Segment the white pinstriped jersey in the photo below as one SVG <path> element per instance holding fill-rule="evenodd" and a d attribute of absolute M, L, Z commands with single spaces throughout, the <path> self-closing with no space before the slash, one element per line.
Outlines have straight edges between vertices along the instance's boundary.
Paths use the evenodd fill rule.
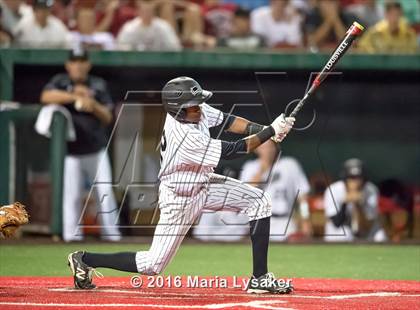
<path fill-rule="evenodd" d="M 201 118 L 198 124 L 186 123 L 182 123 L 174 119 L 171 115 L 167 114 L 161 141 L 161 168 L 159 174 L 159 178 L 162 184 L 168 187 L 179 196 L 190 196 L 198 193 L 209 180 L 210 173 L 212 173 L 219 162 L 221 154 L 221 140 L 217 140 L 210 137 L 209 128 L 220 125 L 223 120 L 223 113 L 219 110 L 212 107 L 205 103 L 200 105 L 201 109 Z"/>

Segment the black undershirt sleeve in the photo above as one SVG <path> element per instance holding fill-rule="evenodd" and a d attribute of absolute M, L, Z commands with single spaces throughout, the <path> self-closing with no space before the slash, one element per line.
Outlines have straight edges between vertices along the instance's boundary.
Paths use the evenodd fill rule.
<path fill-rule="evenodd" d="M 234 142 L 224 141 L 222 140 L 221 158 L 224 159 L 234 159 L 239 157 L 247 153 L 247 149 L 246 142 L 243 138 Z"/>
<path fill-rule="evenodd" d="M 336 215 L 330 217 L 331 220 L 336 227 L 339 227 L 343 225 L 346 220 L 346 204 L 342 204 Z"/>
<path fill-rule="evenodd" d="M 224 130 L 228 130 L 234 121 L 235 120 L 235 116 L 231 114 L 225 113 L 223 111 L 224 128 Z"/>
<path fill-rule="evenodd" d="M 221 158 L 224 159 L 234 159 L 246 154 L 247 154 L 247 147 L 245 139 L 241 139 L 234 142 L 222 141 Z M 256 134 L 259 139 L 261 144 L 265 142 L 269 139 L 275 134 L 274 130 L 270 125 L 264 129 Z"/>
<path fill-rule="evenodd" d="M 251 122 L 250 122 L 247 124 L 246 131 L 243 133 L 247 136 L 253 135 L 258 133 L 264 129 L 264 125 L 261 125 L 257 123 Z M 228 130 L 230 128 L 234 121 L 236 117 L 236 116 L 231 114 L 225 113 L 223 111 L 224 126 L 224 130 Z"/>

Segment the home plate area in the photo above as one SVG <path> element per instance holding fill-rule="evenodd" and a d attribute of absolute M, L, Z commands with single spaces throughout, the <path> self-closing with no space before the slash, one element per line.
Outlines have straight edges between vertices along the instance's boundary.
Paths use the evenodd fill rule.
<path fill-rule="evenodd" d="M 420 281 L 357 280 L 337 279 L 293 279 L 295 290 L 291 295 L 249 295 L 241 288 L 232 287 L 233 279 L 227 278 L 229 288 L 187 288 L 187 277 L 182 277 L 182 288 L 133 288 L 130 282 L 130 277 L 108 277 L 100 279 L 94 279 L 99 288 L 90 291 L 73 289 L 71 277 L 0 277 L 0 309 L 119 309 L 271 309 L 420 309 Z M 143 281 L 147 281 L 147 277 L 143 277 Z"/>

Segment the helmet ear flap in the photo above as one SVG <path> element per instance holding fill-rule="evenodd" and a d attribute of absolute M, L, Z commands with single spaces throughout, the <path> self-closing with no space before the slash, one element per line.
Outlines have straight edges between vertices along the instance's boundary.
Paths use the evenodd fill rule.
<path fill-rule="evenodd" d="M 186 114 L 186 109 L 182 108 L 180 108 L 176 113 L 174 112 L 167 112 L 177 120 L 183 122 L 185 121 L 186 116 L 187 112 Z"/>

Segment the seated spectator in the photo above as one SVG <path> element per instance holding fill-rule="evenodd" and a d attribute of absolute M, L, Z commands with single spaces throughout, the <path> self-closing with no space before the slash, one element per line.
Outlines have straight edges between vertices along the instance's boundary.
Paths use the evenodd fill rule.
<path fill-rule="evenodd" d="M 346 161 L 343 166 L 342 179 L 330 185 L 324 194 L 324 199 L 325 213 L 327 220 L 325 227 L 325 233 L 324 240 L 332 242 L 345 242 L 353 241 L 355 237 L 371 241 L 380 242 L 386 241 L 386 234 L 381 226 L 378 214 L 378 190 L 375 185 L 368 181 L 366 177 L 362 161 L 354 158 Z"/>
<path fill-rule="evenodd" d="M 386 8 L 385 19 L 379 22 L 367 31 L 362 37 L 359 42 L 359 46 L 360 50 L 369 53 L 412 53 L 416 52 L 418 46 L 417 44 L 415 31 L 408 25 L 407 21 L 403 18 L 401 6 L 398 2 L 388 2 Z"/>
<path fill-rule="evenodd" d="M 266 44 L 270 47 L 298 47 L 302 45 L 301 17 L 297 12 L 295 8 L 291 5 L 289 0 L 270 0 L 270 6 L 261 7 L 253 11 L 251 15 L 251 28 L 253 32 L 264 37 Z"/>
<path fill-rule="evenodd" d="M 95 11 L 91 8 L 84 8 L 82 7 L 77 10 L 76 16 L 77 30 L 70 32 L 68 38 L 69 44 L 73 50 L 81 49 L 86 50 L 90 50 L 94 49 L 99 50 L 113 50 L 115 45 L 113 36 L 107 32 L 95 32 Z"/>
<path fill-rule="evenodd" d="M 2 9 L 0 5 L 0 48 L 9 47 L 12 40 L 12 36 L 7 31 L 3 29 L 2 22 Z"/>
<path fill-rule="evenodd" d="M 319 48 L 331 48 L 335 47 L 345 34 L 348 28 L 354 20 L 354 16 L 345 13 L 341 10 L 339 1 L 327 0 L 312 0 L 312 6 L 307 14 L 304 27 L 307 38 L 307 43 L 310 48 L 315 50 Z"/>
<path fill-rule="evenodd" d="M 375 24 L 383 19 L 384 13 L 383 7 L 375 0 L 361 0 L 358 2 L 350 5 L 345 8 L 345 12 L 349 14 L 357 17 L 357 21 L 367 28 Z"/>
<path fill-rule="evenodd" d="M 231 35 L 226 38 L 219 39 L 218 44 L 219 47 L 225 47 L 244 50 L 254 49 L 259 48 L 264 46 L 264 42 L 263 37 L 252 33 L 250 25 L 250 11 L 240 8 L 235 11 L 233 22 L 233 27 Z"/>
<path fill-rule="evenodd" d="M 235 4 L 224 3 L 220 0 L 205 0 L 202 8 L 205 24 L 205 29 L 204 33 L 211 36 L 215 37 L 217 39 L 226 37 L 231 34 L 232 29 L 232 25 L 234 12 L 236 8 Z"/>
<path fill-rule="evenodd" d="M 167 21 L 175 30 L 177 34 L 181 39 L 184 46 L 203 47 L 214 47 L 215 43 L 215 38 L 204 34 L 204 21 L 203 21 L 201 8 L 198 4 L 183 0 L 159 0 L 158 5 L 159 17 Z"/>
<path fill-rule="evenodd" d="M 398 2 L 401 6 L 403 13 L 404 16 L 410 24 L 416 24 L 420 23 L 420 1 L 404 0 L 395 0 L 392 2 Z M 386 7 L 386 4 L 391 0 L 377 0 L 377 1 L 382 7 Z"/>
<path fill-rule="evenodd" d="M 102 0 L 98 2 L 98 8 L 96 17 L 97 21 L 96 31 L 101 32 L 110 32 L 116 37 L 124 24 L 130 20 L 134 19 L 137 15 L 137 11 L 133 0 Z"/>
<path fill-rule="evenodd" d="M 55 0 L 53 5 L 51 9 L 51 14 L 58 18 L 70 29 L 74 26 L 74 22 L 73 18 L 74 12 L 74 7 L 75 2 L 72 0 Z"/>
<path fill-rule="evenodd" d="M 28 16 L 32 16 L 32 8 L 28 5 L 22 0 L 0 0 L 0 7 L 2 10 L 2 19 L 1 23 L 3 30 L 9 33 L 13 33 L 13 31 L 21 19 Z"/>
<path fill-rule="evenodd" d="M 168 22 L 156 16 L 155 11 L 155 6 L 156 2 L 152 0 L 148 1 L 144 0 L 137 0 L 138 10 L 138 17 L 124 24 L 117 38 L 117 42 L 120 49 L 129 50 L 146 50 L 159 51 L 180 50 L 181 48 L 180 42 L 174 30 Z"/>
<path fill-rule="evenodd" d="M 65 25 L 57 18 L 51 15 L 51 8 L 54 2 L 53 0 L 34 0 L 34 14 L 26 17 L 21 20 L 16 27 L 13 34 L 17 44 L 22 47 L 39 48 L 66 48 L 66 39 L 68 31 Z"/>

